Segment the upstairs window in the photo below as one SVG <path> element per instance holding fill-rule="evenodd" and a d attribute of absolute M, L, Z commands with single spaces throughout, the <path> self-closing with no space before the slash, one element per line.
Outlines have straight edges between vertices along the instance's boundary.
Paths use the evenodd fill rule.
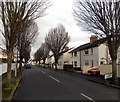
<path fill-rule="evenodd" d="M 71 54 L 71 57 L 73 57 L 73 51 Z"/>
<path fill-rule="evenodd" d="M 93 54 L 93 48 L 91 48 L 91 54 Z"/>
<path fill-rule="evenodd" d="M 74 57 L 78 56 L 77 55 L 77 52 L 74 52 Z"/>
<path fill-rule="evenodd" d="M 89 53 L 88 49 L 83 50 L 85 51 L 85 55 L 89 54 Z"/>

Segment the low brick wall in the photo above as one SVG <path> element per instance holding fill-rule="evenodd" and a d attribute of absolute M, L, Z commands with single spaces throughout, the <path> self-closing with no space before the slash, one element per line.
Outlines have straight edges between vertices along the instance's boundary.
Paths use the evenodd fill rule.
<path fill-rule="evenodd" d="M 93 67 L 89 66 L 85 66 L 81 67 L 83 68 L 83 74 L 88 74 L 88 70 L 90 69 L 97 68 L 99 67 L 100 69 L 100 74 L 103 75 L 108 74 L 106 73 L 111 73 L 112 71 L 112 65 L 100 65 L 102 66 L 95 66 Z M 118 77 L 120 77 L 120 65 L 117 65 L 118 73 Z"/>
<path fill-rule="evenodd" d="M 83 74 L 88 74 L 88 70 L 92 68 L 91 66 L 84 66 L 82 67 L 83 71 Z"/>
<path fill-rule="evenodd" d="M 112 65 L 101 65 L 100 68 L 101 72 L 100 73 L 101 75 L 105 75 L 105 74 L 113 72 L 112 71 Z M 120 77 L 120 65 L 117 65 L 118 73 L 118 77 Z"/>

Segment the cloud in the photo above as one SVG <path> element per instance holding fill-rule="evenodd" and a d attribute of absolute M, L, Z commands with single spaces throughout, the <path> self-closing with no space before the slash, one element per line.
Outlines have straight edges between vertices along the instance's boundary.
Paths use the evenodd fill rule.
<path fill-rule="evenodd" d="M 46 12 L 47 15 L 41 18 L 36 21 L 38 25 L 40 34 L 36 40 L 36 41 L 33 47 L 32 48 L 32 54 L 39 48 L 41 43 L 44 42 L 44 39 L 46 35 L 50 29 L 56 27 L 58 24 L 59 23 L 63 24 L 65 26 L 66 30 L 68 33 L 71 39 L 70 43 L 68 45 L 72 47 L 72 46 L 76 46 L 76 47 L 85 43 L 89 41 L 90 34 L 88 32 L 84 32 L 80 29 L 81 28 L 77 26 L 73 16 L 73 11 L 72 7 L 73 7 L 74 0 L 52 0 L 53 4 Z"/>

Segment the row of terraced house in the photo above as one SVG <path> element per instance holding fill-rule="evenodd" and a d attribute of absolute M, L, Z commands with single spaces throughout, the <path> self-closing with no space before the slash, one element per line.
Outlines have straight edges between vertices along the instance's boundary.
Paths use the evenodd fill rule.
<path fill-rule="evenodd" d="M 69 64 L 74 65 L 72 66 L 76 69 L 81 69 L 79 70 L 83 71 L 83 73 L 87 74 L 87 70 L 91 68 L 94 68 L 99 67 L 101 71 L 101 74 L 104 75 L 107 73 L 111 73 L 112 71 L 112 67 L 111 62 L 112 62 L 110 57 L 108 47 L 106 45 L 106 40 L 105 38 L 101 38 L 101 39 L 96 36 L 97 35 L 92 35 L 90 38 L 90 39 L 89 43 L 87 43 L 83 45 L 78 46 L 77 48 L 73 48 L 65 47 L 64 51 L 62 52 L 61 53 L 60 60 L 59 58 L 58 65 L 58 69 L 63 69 L 63 67 L 65 64 Z M 53 66 L 54 60 L 54 59 L 53 55 L 52 55 L 47 58 L 46 64 L 49 64 L 50 66 L 51 67 L 55 67 Z M 120 64 L 120 47 L 118 50 L 117 62 L 118 70 L 118 76 L 120 76 L 119 74 L 120 74 L 119 70 Z"/>

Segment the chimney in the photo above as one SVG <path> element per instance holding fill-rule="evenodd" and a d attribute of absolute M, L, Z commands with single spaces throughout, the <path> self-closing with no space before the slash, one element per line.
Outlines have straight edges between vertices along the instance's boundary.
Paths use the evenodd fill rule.
<path fill-rule="evenodd" d="M 70 48 L 67 46 L 65 46 L 64 49 L 67 50 Z"/>
<path fill-rule="evenodd" d="M 91 35 L 90 39 L 90 43 L 94 43 L 93 42 L 98 40 L 98 36 L 95 35 Z"/>

